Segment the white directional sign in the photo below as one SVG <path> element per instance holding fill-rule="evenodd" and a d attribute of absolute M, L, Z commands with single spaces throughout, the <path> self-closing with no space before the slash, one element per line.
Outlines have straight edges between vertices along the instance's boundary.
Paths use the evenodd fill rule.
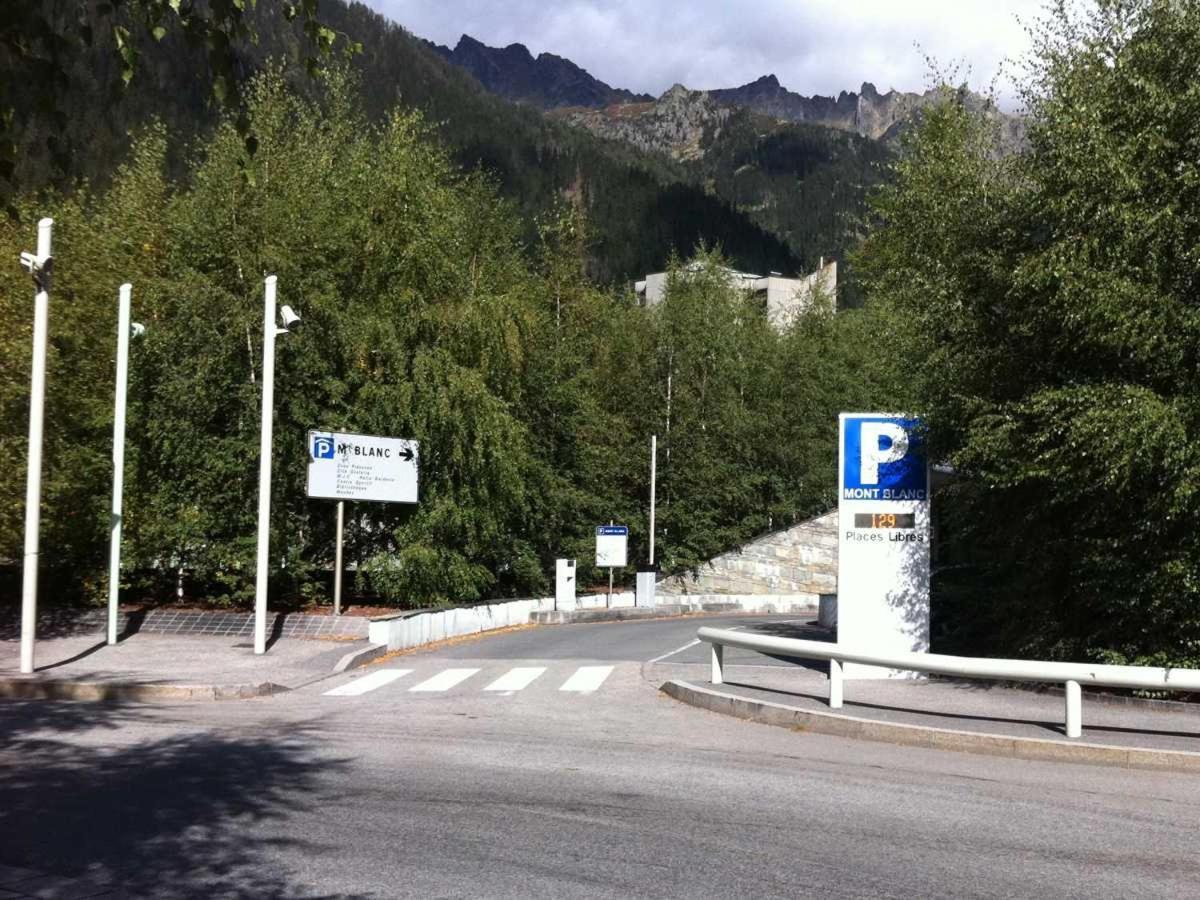
<path fill-rule="evenodd" d="M 596 567 L 620 568 L 627 565 L 627 550 L 628 526 L 596 526 Z"/>
<path fill-rule="evenodd" d="M 307 496 L 315 498 L 384 502 L 416 503 L 418 499 L 418 443 L 412 440 L 345 433 L 310 431 L 308 435 L 308 451 Z"/>
<path fill-rule="evenodd" d="M 896 415 L 843 413 L 840 417 L 838 606 L 838 641 L 848 647 L 885 654 L 889 652 L 927 652 L 929 648 L 930 514 L 927 464 L 918 420 Z M 857 664 L 845 664 L 845 677 L 886 677 L 900 674 L 881 668 Z"/>

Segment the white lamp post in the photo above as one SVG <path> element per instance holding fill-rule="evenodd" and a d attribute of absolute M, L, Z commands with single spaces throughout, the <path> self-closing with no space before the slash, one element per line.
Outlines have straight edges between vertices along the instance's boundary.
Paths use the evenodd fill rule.
<path fill-rule="evenodd" d="M 283 327 L 276 326 L 276 276 L 272 275 L 265 279 L 262 387 L 262 402 L 257 553 L 254 652 L 259 655 L 266 653 L 266 623 L 269 564 L 269 549 L 271 473 L 271 455 L 273 424 L 273 386 L 276 335 L 288 333 L 288 326 L 299 324 L 300 318 L 288 305 L 282 308 Z"/>
<path fill-rule="evenodd" d="M 118 333 L 113 441 L 113 497 L 112 502 L 107 643 L 114 646 L 117 642 L 118 600 L 120 581 L 120 559 L 123 516 L 122 512 L 123 494 L 123 473 L 129 340 L 131 336 L 138 336 L 145 330 L 141 324 L 130 322 L 131 284 L 125 283 L 119 288 Z"/>
<path fill-rule="evenodd" d="M 38 222 L 37 254 L 20 253 L 21 263 L 32 276 L 36 285 L 33 335 L 27 480 L 20 656 L 20 673 L 29 674 L 34 671 L 34 646 L 36 629 L 43 429 L 50 278 L 53 267 L 51 252 L 53 219 L 44 218 Z"/>

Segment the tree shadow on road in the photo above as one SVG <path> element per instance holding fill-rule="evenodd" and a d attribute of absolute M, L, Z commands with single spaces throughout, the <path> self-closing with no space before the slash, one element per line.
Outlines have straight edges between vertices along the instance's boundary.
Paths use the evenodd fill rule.
<path fill-rule="evenodd" d="M 344 761 L 320 756 L 304 727 L 291 724 L 274 732 L 268 724 L 251 736 L 196 730 L 130 745 L 128 735 L 150 716 L 143 705 L 43 702 L 0 702 L 0 862 L 61 876 L 88 876 L 111 882 L 123 895 L 142 897 L 287 897 L 350 896 L 322 894 L 287 873 L 298 858 L 308 863 L 331 851 L 307 835 L 291 821 L 320 806 L 323 777 L 346 765 Z M 163 722 L 160 707 L 153 719 Z"/>

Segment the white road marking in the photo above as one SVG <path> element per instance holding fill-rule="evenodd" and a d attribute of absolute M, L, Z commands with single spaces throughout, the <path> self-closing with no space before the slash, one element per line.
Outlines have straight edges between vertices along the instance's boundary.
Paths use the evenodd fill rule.
<path fill-rule="evenodd" d="M 677 649 L 659 656 L 647 662 L 650 663 L 654 663 L 659 662 L 699 644 L 701 640 L 695 639 Z"/>
<path fill-rule="evenodd" d="M 613 670 L 614 666 L 584 666 L 577 669 L 575 673 L 560 687 L 560 691 L 567 691 L 589 693 L 598 689 L 604 682 Z"/>
<path fill-rule="evenodd" d="M 510 692 L 519 691 L 525 688 L 546 671 L 546 667 L 515 667 L 485 687 L 484 691 L 495 691 Z"/>
<path fill-rule="evenodd" d="M 647 662 L 647 664 L 659 662 L 693 647 L 702 642 L 698 638 L 679 648 L 659 656 Z M 735 626 L 726 630 L 739 630 L 747 626 Z"/>
<path fill-rule="evenodd" d="M 363 694 L 383 686 L 411 673 L 412 669 L 383 669 L 354 680 L 324 693 L 325 696 L 353 696 Z"/>
<path fill-rule="evenodd" d="M 478 668 L 450 668 L 409 689 L 412 692 L 439 692 L 448 690 L 464 681 L 480 671 Z"/>

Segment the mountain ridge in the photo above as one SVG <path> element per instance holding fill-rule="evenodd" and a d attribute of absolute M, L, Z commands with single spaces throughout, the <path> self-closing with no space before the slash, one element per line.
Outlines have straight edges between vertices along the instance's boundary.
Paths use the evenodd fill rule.
<path fill-rule="evenodd" d="M 923 108 L 937 101 L 943 92 L 935 88 L 919 93 L 891 89 L 881 94 L 873 82 L 863 81 L 858 91 L 841 91 L 836 97 L 817 94 L 807 96 L 786 88 L 772 72 L 740 86 L 693 91 L 677 83 L 657 98 L 609 86 L 564 57 L 544 52 L 535 59 L 524 45 L 516 43 L 504 48 L 491 47 L 464 33 L 454 50 L 429 43 L 443 58 L 474 76 L 486 89 L 506 99 L 554 113 L 570 110 L 564 117 L 605 136 L 627 141 L 644 150 L 662 150 L 677 158 L 694 158 L 699 151 L 694 146 L 681 157 L 677 139 L 658 149 L 647 143 L 644 129 L 626 127 L 625 122 L 656 107 L 659 112 L 681 89 L 704 95 L 717 105 L 743 107 L 780 121 L 801 123 L 852 132 L 876 140 L 895 142 Z M 970 107 L 990 119 L 996 132 L 997 153 L 1017 152 L 1024 143 L 1023 119 L 1000 110 L 989 98 L 967 90 L 963 96 Z M 586 110 L 604 110 L 604 117 L 588 114 Z M 611 127 L 606 134 L 600 126 L 606 120 Z"/>
<path fill-rule="evenodd" d="M 443 59 L 466 70 L 487 89 L 514 102 L 531 104 L 544 109 L 552 109 L 564 106 L 600 106 L 626 102 L 644 102 L 654 99 L 650 96 L 612 87 L 596 78 L 569 59 L 544 51 L 535 58 L 524 44 L 514 43 L 502 48 L 491 47 L 464 33 L 453 49 L 431 42 L 425 41 Z"/>

